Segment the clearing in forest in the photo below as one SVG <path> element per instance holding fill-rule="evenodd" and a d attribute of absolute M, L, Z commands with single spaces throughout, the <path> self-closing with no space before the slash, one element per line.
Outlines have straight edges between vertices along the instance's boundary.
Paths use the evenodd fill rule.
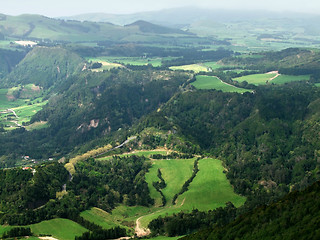
<path fill-rule="evenodd" d="M 196 81 L 192 83 L 191 84 L 198 89 L 213 89 L 220 90 L 224 92 L 235 92 L 240 93 L 249 92 L 250 90 L 242 88 L 240 88 L 224 82 L 222 81 L 218 78 L 214 76 L 211 76 L 199 75 L 196 77 Z"/>

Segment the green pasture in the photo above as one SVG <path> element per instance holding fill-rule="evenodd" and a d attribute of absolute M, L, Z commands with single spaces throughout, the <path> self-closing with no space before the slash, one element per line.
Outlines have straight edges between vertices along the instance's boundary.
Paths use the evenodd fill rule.
<path fill-rule="evenodd" d="M 184 205 L 180 208 L 188 210 L 196 208 L 202 211 L 205 211 L 210 209 L 214 209 L 218 207 L 224 206 L 226 202 L 230 201 L 237 207 L 243 205 L 245 201 L 245 197 L 240 196 L 234 193 L 233 189 L 223 172 L 224 169 L 222 165 L 220 160 L 210 158 L 206 158 L 199 161 L 199 172 L 190 185 L 189 190 L 180 196 L 179 195 L 178 201 L 181 202 L 184 200 Z"/>
<path fill-rule="evenodd" d="M 117 220 L 113 218 L 113 216 L 109 213 L 104 211 L 104 210 L 97 208 L 94 207 L 81 213 L 80 216 L 87 220 L 96 224 L 104 228 L 104 229 L 108 229 L 119 226 L 124 227 L 120 225 L 122 224 L 117 224 Z"/>
<path fill-rule="evenodd" d="M 201 64 L 191 64 L 189 65 L 175 66 L 169 67 L 169 69 L 174 70 L 175 70 L 192 71 L 196 73 L 203 72 L 208 72 L 208 67 L 205 66 Z"/>
<path fill-rule="evenodd" d="M 45 221 L 35 224 L 30 225 L 31 231 L 35 234 L 33 235 L 38 235 L 51 236 L 60 240 L 74 240 L 75 236 L 79 236 L 81 235 L 88 230 L 80 225 L 70 220 L 66 219 L 56 218 L 58 219 L 54 219 L 46 221 Z"/>
<path fill-rule="evenodd" d="M 16 99 L 18 100 L 13 101 L 9 99 L 7 93 L 8 95 L 8 89 L 0 89 L 0 110 L 6 110 L 6 109 L 20 106 L 24 104 L 26 104 L 26 100 L 20 99 Z"/>
<path fill-rule="evenodd" d="M 310 80 L 310 75 L 300 75 L 296 76 L 290 75 L 284 75 L 282 74 L 280 75 L 271 81 L 270 82 L 270 83 L 279 84 L 283 84 L 295 81 L 306 81 Z"/>
<path fill-rule="evenodd" d="M 141 220 L 142 227 L 147 227 L 148 223 L 159 216 L 163 216 L 179 212 L 182 210 L 189 211 L 196 208 L 200 210 L 205 211 L 225 206 L 225 203 L 230 201 L 237 207 L 241 205 L 245 202 L 245 198 L 234 193 L 233 189 L 223 172 L 224 169 L 220 160 L 209 158 L 199 160 L 199 171 L 193 181 L 190 185 L 188 191 L 179 196 L 175 205 L 172 205 L 171 201 L 174 195 L 179 192 L 184 182 L 191 176 L 192 172 L 194 159 L 182 160 L 159 160 L 155 161 L 152 167 L 146 175 L 146 179 L 152 196 L 159 198 L 160 195 L 156 197 L 154 188 L 151 184 L 156 179 L 157 169 L 160 168 L 162 172 L 162 176 L 167 184 L 167 187 L 162 190 L 167 200 L 167 205 L 163 208 L 159 208 L 155 207 L 152 213 L 145 215 Z M 184 163 L 178 161 L 185 161 Z"/>
<path fill-rule="evenodd" d="M 245 89 L 236 87 L 225 83 L 221 81 L 221 80 L 214 76 L 211 76 L 199 75 L 196 77 L 196 81 L 192 83 L 191 84 L 198 89 L 213 89 L 220 90 L 224 92 L 236 92 L 240 93 L 249 92 L 250 90 Z"/>
<path fill-rule="evenodd" d="M 258 85 L 262 85 L 267 84 L 270 80 L 271 79 L 273 78 L 278 74 L 274 73 L 267 73 L 263 74 L 253 74 L 240 77 L 232 79 L 235 81 L 241 82 L 246 81 L 250 84 Z M 272 81 L 273 83 L 273 80 Z"/>
<path fill-rule="evenodd" d="M 132 57 L 107 57 L 101 56 L 103 57 L 91 58 L 87 58 L 86 60 L 90 62 L 107 62 L 110 64 L 117 64 L 117 67 L 122 64 L 127 64 L 141 66 L 145 65 L 150 64 L 155 67 L 158 67 L 162 65 L 162 60 L 168 60 L 173 58 L 152 58 Z"/>
<path fill-rule="evenodd" d="M 165 181 L 167 185 L 162 191 L 167 201 L 167 206 L 172 205 L 171 202 L 175 194 L 179 192 L 183 186 L 184 182 L 190 178 L 192 174 L 193 166 L 195 159 L 174 159 L 170 160 L 157 160 L 153 161 L 152 166 L 148 173 L 146 175 L 146 181 L 148 184 L 150 190 L 151 198 L 155 198 L 155 206 L 161 205 L 161 197 L 160 195 L 153 186 L 152 183 L 160 180 L 157 176 L 158 170 L 159 168 L 161 170 L 162 176 Z"/>
<path fill-rule="evenodd" d="M 316 87 L 320 87 L 320 83 L 316 83 L 315 85 Z"/>
<path fill-rule="evenodd" d="M 200 65 L 202 65 L 206 67 L 211 68 L 213 70 L 221 68 L 229 68 L 231 69 L 235 67 L 236 66 L 230 65 L 225 65 L 220 62 L 205 62 Z"/>

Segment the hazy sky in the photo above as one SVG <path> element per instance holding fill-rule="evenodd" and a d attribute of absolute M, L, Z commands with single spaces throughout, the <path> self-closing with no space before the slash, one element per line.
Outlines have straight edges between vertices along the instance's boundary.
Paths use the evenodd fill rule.
<path fill-rule="evenodd" d="M 320 0 L 0 0 L 0 13 L 11 15 L 18 15 L 24 13 L 34 13 L 44 15 L 51 17 L 76 15 L 76 14 L 97 12 L 112 13 L 130 13 L 162 9 L 185 6 L 196 6 L 204 8 L 221 9 L 261 9 L 281 11 L 320 13 Z"/>

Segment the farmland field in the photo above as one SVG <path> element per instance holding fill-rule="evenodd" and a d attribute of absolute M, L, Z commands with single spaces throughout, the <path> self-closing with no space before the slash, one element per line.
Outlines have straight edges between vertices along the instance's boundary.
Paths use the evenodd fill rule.
<path fill-rule="evenodd" d="M 274 78 L 277 74 L 278 73 L 267 73 L 263 74 L 255 74 L 243 76 L 238 78 L 235 78 L 232 80 L 240 82 L 246 81 L 250 84 L 259 85 L 263 85 L 270 81 L 270 79 Z"/>
<path fill-rule="evenodd" d="M 152 58 L 132 57 L 98 57 L 96 58 L 88 58 L 87 61 L 98 62 L 103 62 L 114 63 L 119 65 L 122 66 L 121 64 L 127 64 L 141 66 L 145 65 L 150 64 L 154 67 L 158 67 L 162 65 L 162 60 L 168 60 L 173 58 Z"/>
<path fill-rule="evenodd" d="M 79 236 L 83 233 L 89 230 L 87 230 L 87 229 L 74 222 L 70 220 L 66 219 L 56 218 L 58 219 L 53 219 L 48 221 L 44 221 L 39 223 L 30 225 L 30 227 L 32 231 L 35 235 L 45 235 L 50 236 L 50 235 L 60 240 L 72 240 L 76 237 L 74 236 Z"/>
<path fill-rule="evenodd" d="M 113 218 L 111 214 L 100 209 L 95 207 L 81 213 L 80 216 L 87 220 L 96 224 L 106 229 L 108 229 L 119 226 L 119 225 L 115 223 Z"/>
<path fill-rule="evenodd" d="M 195 82 L 191 83 L 192 85 L 198 89 L 213 89 L 220 90 L 224 92 L 236 92 L 240 93 L 249 92 L 250 90 L 245 89 L 236 87 L 225 83 L 223 82 L 219 79 L 217 77 L 211 76 L 198 75 Z"/>
<path fill-rule="evenodd" d="M 282 84 L 291 82 L 296 81 L 306 81 L 310 80 L 310 75 L 301 75 L 297 76 L 289 75 L 282 75 L 282 74 L 280 75 L 271 81 L 269 82 L 271 83 L 278 84 Z"/>
<path fill-rule="evenodd" d="M 161 202 L 160 195 L 153 186 L 152 183 L 159 181 L 157 174 L 158 169 L 160 169 L 163 177 L 167 185 L 162 191 L 167 201 L 167 206 L 171 205 L 171 201 L 174 195 L 179 192 L 181 188 L 185 181 L 191 177 L 192 173 L 193 166 L 195 159 L 182 159 L 184 160 L 176 159 L 170 160 L 155 160 L 152 165 L 152 167 L 146 175 L 146 181 L 148 184 L 150 190 L 151 198 L 155 199 L 156 205 Z"/>
<path fill-rule="evenodd" d="M 20 106 L 26 103 L 26 101 L 21 99 L 20 99 L 13 101 L 9 101 L 8 96 L 7 98 L 8 89 L 0 89 L 0 110 L 4 110 L 9 108 L 16 107 Z"/>
<path fill-rule="evenodd" d="M 176 205 L 172 205 L 171 201 L 174 195 L 179 192 L 185 180 L 191 176 L 194 159 L 182 160 L 156 160 L 146 177 L 151 193 L 151 195 L 154 194 L 152 183 L 156 178 L 157 169 L 160 168 L 162 172 L 162 176 L 167 184 L 167 187 L 162 190 L 167 200 L 167 205 L 163 208 L 155 208 L 152 214 L 144 216 L 141 220 L 142 226 L 146 227 L 151 220 L 156 218 L 161 215 L 162 216 L 179 212 L 182 210 L 189 211 L 196 208 L 203 211 L 225 206 L 226 202 L 231 201 L 236 206 L 240 206 L 245 202 L 245 198 L 234 193 L 232 187 L 223 172 L 223 167 L 220 160 L 208 158 L 199 160 L 199 171 L 193 181 L 189 186 L 189 190 L 178 197 Z M 186 161 L 183 163 L 178 161 Z M 183 169 L 179 169 L 182 165 Z"/>
<path fill-rule="evenodd" d="M 208 71 L 208 67 L 205 66 L 201 64 L 190 64 L 190 65 L 174 66 L 173 66 L 168 69 L 175 70 L 192 71 L 196 73 L 202 72 L 206 72 Z"/>

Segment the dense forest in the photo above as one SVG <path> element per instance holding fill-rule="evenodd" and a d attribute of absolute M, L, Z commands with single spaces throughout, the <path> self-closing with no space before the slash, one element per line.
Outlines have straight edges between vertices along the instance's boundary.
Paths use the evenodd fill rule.
<path fill-rule="evenodd" d="M 317 239 L 320 237 L 319 222 L 320 221 L 319 216 L 320 206 L 318 197 L 320 190 L 320 183 L 316 182 L 306 189 L 302 191 L 294 191 L 287 195 L 279 201 L 267 206 L 262 206 L 237 218 L 236 220 L 226 225 L 216 225 L 183 238 L 187 240 L 195 239 L 199 239 L 203 240 L 208 239 L 277 239 Z"/>
<path fill-rule="evenodd" d="M 147 119 L 140 123 L 145 127 L 155 126 L 165 130 L 174 130 L 190 139 L 197 144 L 206 152 L 223 160 L 227 168 L 226 174 L 238 193 L 248 196 L 252 196 L 252 200 L 262 203 L 271 199 L 287 192 L 291 189 L 302 189 L 318 179 L 319 179 L 318 147 L 317 126 L 318 110 L 317 105 L 320 94 L 318 89 L 304 84 L 296 83 L 283 87 L 267 86 L 258 88 L 255 93 L 236 94 L 232 93 L 224 93 L 212 90 L 183 92 L 177 95 L 159 111 L 150 116 L 154 121 Z"/>

